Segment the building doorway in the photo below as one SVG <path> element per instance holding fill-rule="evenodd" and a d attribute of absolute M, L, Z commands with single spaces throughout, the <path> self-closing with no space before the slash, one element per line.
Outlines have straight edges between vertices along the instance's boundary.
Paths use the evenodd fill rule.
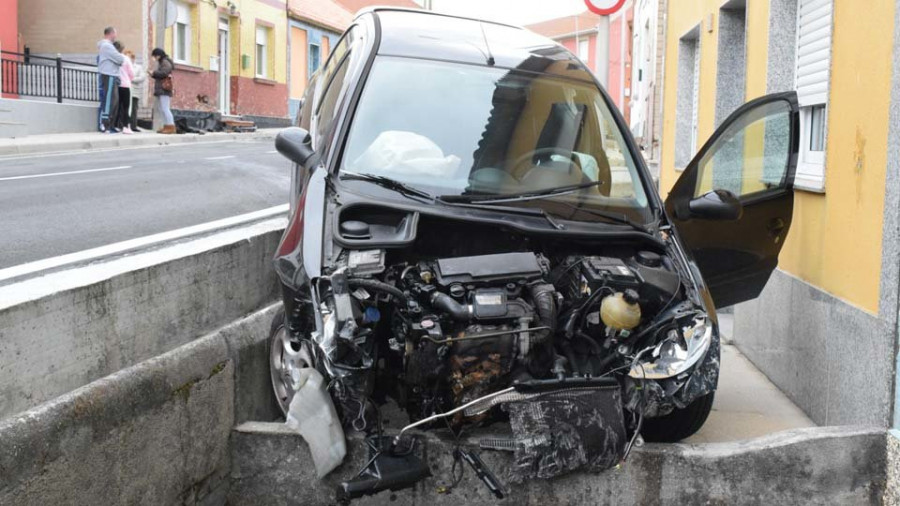
<path fill-rule="evenodd" d="M 219 94 L 218 99 L 220 112 L 224 115 L 230 115 L 230 56 L 229 51 L 230 45 L 229 24 L 227 19 L 220 18 L 219 22 L 218 41 L 219 79 Z"/>

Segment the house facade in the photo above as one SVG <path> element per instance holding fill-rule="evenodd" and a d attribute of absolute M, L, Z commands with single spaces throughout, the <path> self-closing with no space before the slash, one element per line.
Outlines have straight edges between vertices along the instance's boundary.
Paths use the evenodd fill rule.
<path fill-rule="evenodd" d="M 664 75 L 663 66 L 665 51 L 665 15 L 667 0 L 636 0 L 634 4 L 632 31 L 632 58 L 630 96 L 628 101 L 630 109 L 630 129 L 642 151 L 645 159 L 653 172 L 658 178 L 662 127 L 662 100 Z"/>
<path fill-rule="evenodd" d="M 158 13 L 150 0 L 123 0 L 111 3 L 94 0 L 74 2 L 63 0 L 29 0 L 18 2 L 18 22 L 22 45 L 35 55 L 61 55 L 68 60 L 94 64 L 96 60 L 96 47 L 105 26 L 115 26 L 124 45 L 136 53 L 138 63 L 146 64 L 153 48 L 160 44 L 175 62 L 174 76 L 176 91 L 172 104 L 176 117 L 201 118 L 206 117 L 239 116 L 253 121 L 259 126 L 288 125 L 287 89 L 287 0 L 173 0 L 165 3 L 173 9 L 163 14 L 167 25 L 160 34 L 156 27 Z M 151 86 L 141 98 L 145 116 L 150 113 Z"/>
<path fill-rule="evenodd" d="M 568 49 L 579 57 L 595 75 L 628 121 L 630 110 L 629 98 L 631 83 L 631 51 L 632 43 L 631 29 L 634 10 L 633 0 L 628 0 L 620 10 L 610 16 L 602 16 L 586 11 L 580 14 L 552 19 L 528 25 L 525 28 L 554 40 Z"/>
<path fill-rule="evenodd" d="M 352 14 L 337 2 L 314 0 L 289 0 L 288 7 L 289 29 L 289 98 L 288 105 L 290 118 L 296 118 L 310 76 L 320 68 L 330 53 L 330 48 L 336 44 L 341 34 L 352 21 Z"/>
<path fill-rule="evenodd" d="M 896 394 L 899 246 L 898 223 L 900 212 L 900 145 L 900 77 L 896 3 L 892 0 L 873 0 L 862 5 L 838 0 L 670 0 L 666 8 L 665 80 L 660 189 L 664 197 L 707 137 L 743 102 L 769 93 L 796 90 L 800 106 L 800 137 L 792 222 L 775 271 L 759 299 L 735 307 L 734 341 L 744 354 L 818 424 L 898 425 Z"/>
<path fill-rule="evenodd" d="M 255 122 L 257 126 L 282 126 L 289 123 L 287 104 L 287 6 L 284 0 L 239 0 L 204 2 L 193 0 L 175 0 L 174 24 L 165 29 L 164 47 L 175 63 L 176 94 L 173 100 L 173 109 L 185 117 L 212 113 L 227 116 L 238 116 Z M 155 27 L 151 22 L 151 40 L 158 40 Z"/>

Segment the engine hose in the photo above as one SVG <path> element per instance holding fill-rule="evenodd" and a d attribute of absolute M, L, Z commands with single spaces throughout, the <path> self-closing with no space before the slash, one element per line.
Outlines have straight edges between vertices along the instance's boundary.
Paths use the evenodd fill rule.
<path fill-rule="evenodd" d="M 461 304 L 447 294 L 440 292 L 434 292 L 430 298 L 430 302 L 434 308 L 441 310 L 449 314 L 454 319 L 460 321 L 469 321 L 472 315 L 467 307 Z"/>
<path fill-rule="evenodd" d="M 389 284 L 372 279 L 355 278 L 351 278 L 347 280 L 349 286 L 354 287 L 360 287 L 389 294 L 393 296 L 406 306 L 409 301 L 408 297 L 399 289 Z"/>
<path fill-rule="evenodd" d="M 582 374 L 582 372 L 577 361 L 573 350 L 570 343 L 566 340 L 560 340 L 557 345 L 560 349 L 570 364 L 572 370 L 574 374 Z"/>
<path fill-rule="evenodd" d="M 547 330 L 541 331 L 533 334 L 534 344 L 541 344 L 550 340 L 555 332 L 557 325 L 557 310 L 554 298 L 555 288 L 549 284 L 537 284 L 530 287 L 532 299 L 541 325 L 547 327 Z"/>
<path fill-rule="evenodd" d="M 591 349 L 594 355 L 601 356 L 603 352 L 601 345 L 588 335 L 581 331 L 576 331 L 575 336 L 583 341 L 587 342 Z"/>

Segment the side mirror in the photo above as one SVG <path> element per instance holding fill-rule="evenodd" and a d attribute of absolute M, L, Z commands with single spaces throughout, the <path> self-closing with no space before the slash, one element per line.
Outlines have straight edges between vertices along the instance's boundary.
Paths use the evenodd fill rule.
<path fill-rule="evenodd" d="M 736 220 L 741 218 L 743 210 L 742 205 L 739 200 L 731 191 L 721 189 L 711 191 L 692 200 L 688 204 L 688 208 L 690 217 L 714 220 Z"/>
<path fill-rule="evenodd" d="M 305 167 L 307 163 L 315 153 L 312 147 L 311 137 L 308 131 L 302 128 L 296 127 L 283 129 L 277 136 L 275 142 L 275 146 L 278 152 L 291 161 Z"/>

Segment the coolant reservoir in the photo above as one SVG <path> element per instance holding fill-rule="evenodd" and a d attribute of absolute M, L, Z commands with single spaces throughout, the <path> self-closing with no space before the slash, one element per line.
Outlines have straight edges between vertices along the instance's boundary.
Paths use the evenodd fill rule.
<path fill-rule="evenodd" d="M 640 307 L 637 302 L 638 296 L 633 290 L 628 290 L 624 293 L 620 292 L 605 297 L 601 303 L 600 315 L 603 322 L 606 326 L 618 331 L 625 330 L 631 330 L 639 325 L 641 317 L 641 312 Z"/>

